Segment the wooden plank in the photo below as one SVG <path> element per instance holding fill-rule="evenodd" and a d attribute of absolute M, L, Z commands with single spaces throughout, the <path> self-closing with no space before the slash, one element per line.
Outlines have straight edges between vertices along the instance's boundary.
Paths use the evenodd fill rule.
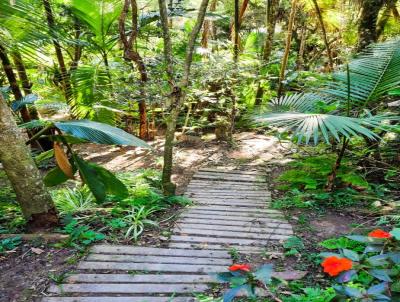
<path fill-rule="evenodd" d="M 266 175 L 266 172 L 264 172 L 260 170 L 246 170 L 232 169 L 228 169 L 210 168 L 202 168 L 198 170 L 201 172 L 205 172 L 224 173 L 238 174 L 247 175 Z"/>
<path fill-rule="evenodd" d="M 285 221 L 283 217 L 278 215 L 273 214 L 269 214 L 262 217 L 256 217 L 244 216 L 246 217 L 236 216 L 235 215 L 234 220 L 238 221 L 257 222 L 263 223 L 264 222 L 270 222 L 274 220 L 276 221 L 280 221 L 284 222 Z M 201 213 L 184 213 L 179 217 L 184 218 L 206 219 L 209 219 L 210 221 L 219 220 L 223 220 L 230 221 L 229 217 L 219 215 L 215 215 L 214 217 L 210 216 L 210 213 L 205 213 L 207 214 Z"/>
<path fill-rule="evenodd" d="M 231 200 L 227 201 L 206 200 L 201 200 L 195 199 L 196 206 L 197 205 L 211 205 L 209 206 L 218 205 L 224 205 L 228 207 L 234 207 L 236 206 L 254 208 L 258 208 L 269 207 L 269 204 L 266 202 L 256 202 L 258 203 L 246 201 L 244 202 L 232 202 Z"/>
<path fill-rule="evenodd" d="M 92 297 L 46 297 L 41 300 L 41 302 L 197 302 L 198 300 L 192 297 L 163 297 L 141 296 L 128 296 L 130 297 L 112 296 L 109 297 L 105 296 Z"/>
<path fill-rule="evenodd" d="M 185 218 L 187 214 L 194 215 L 192 214 L 206 215 L 210 217 L 229 217 L 233 219 L 232 217 L 242 217 L 257 218 L 278 217 L 276 216 L 281 217 L 281 213 L 279 212 L 270 212 L 265 210 L 263 214 L 261 211 L 259 213 L 246 211 L 247 212 L 241 211 L 243 212 L 227 211 L 213 211 L 212 209 L 208 210 L 198 210 L 194 208 L 191 209 L 190 210 L 183 214 Z"/>
<path fill-rule="evenodd" d="M 264 246 L 268 245 L 270 241 L 279 240 L 283 240 L 288 238 L 288 236 L 280 235 L 271 235 L 267 237 L 269 238 L 264 240 L 260 239 L 249 239 L 237 238 L 215 237 L 188 236 L 178 235 L 171 235 L 171 242 L 189 242 L 189 243 L 193 242 L 202 243 L 202 242 L 222 244 L 231 244 L 257 246 Z"/>
<path fill-rule="evenodd" d="M 271 227 L 253 227 L 252 225 L 248 226 L 243 225 L 241 226 L 218 225 L 202 224 L 183 224 L 181 225 L 177 225 L 174 230 L 183 232 L 187 229 L 215 230 L 226 231 L 230 231 L 250 233 L 257 233 L 264 234 L 268 233 L 287 234 L 292 234 L 293 232 L 291 226 L 286 224 L 284 228 L 275 224 Z"/>
<path fill-rule="evenodd" d="M 163 248 L 154 248 L 137 246 L 111 245 L 105 245 L 100 244 L 92 246 L 91 250 L 92 253 L 120 254 L 135 255 L 161 256 L 189 257 L 197 257 L 220 258 L 230 258 L 229 254 L 226 252 L 221 252 L 202 250 L 194 250 L 190 251 L 171 248 L 167 249 Z"/>
<path fill-rule="evenodd" d="M 208 194 L 210 195 L 199 195 L 195 194 L 197 195 L 191 195 L 193 196 L 185 195 L 193 201 L 198 200 L 210 200 L 229 201 L 236 202 L 234 201 L 242 202 L 246 202 L 251 203 L 249 202 L 254 202 L 254 204 L 261 203 L 266 204 L 264 203 L 270 202 L 270 198 L 260 197 L 255 197 L 235 196 L 231 195 L 229 196 L 223 195 L 219 196 Z"/>
<path fill-rule="evenodd" d="M 228 206 L 230 205 L 224 206 L 220 206 L 216 205 L 210 206 L 205 206 L 197 205 L 193 207 L 190 209 L 195 210 L 200 210 L 224 212 L 230 212 L 251 213 L 256 213 L 260 214 L 269 213 L 282 213 L 279 211 L 274 209 L 262 208 L 254 208 L 235 206 Z"/>
<path fill-rule="evenodd" d="M 175 264 L 165 264 L 143 263 L 119 262 L 100 262 L 86 261 L 82 261 L 78 264 L 77 268 L 82 270 L 86 269 L 95 270 L 116 270 L 131 271 L 129 270 L 137 271 L 160 272 L 166 272 L 189 273 L 206 273 L 219 272 L 225 269 L 226 266 L 213 265 L 209 266 L 205 265 Z"/>
<path fill-rule="evenodd" d="M 195 175 L 194 174 L 193 179 L 202 180 L 216 180 L 221 181 L 225 180 L 229 181 L 233 181 L 241 183 L 248 183 L 246 182 L 254 183 L 256 182 L 261 183 L 265 183 L 265 180 L 250 179 L 244 178 L 240 178 L 233 176 L 234 177 L 229 177 L 225 176 L 225 177 L 220 176 L 204 175 Z"/>
<path fill-rule="evenodd" d="M 240 179 L 246 179 L 255 181 L 260 180 L 265 181 L 267 175 L 265 174 L 244 174 L 232 173 L 224 172 L 222 173 L 218 172 L 214 172 L 200 171 L 196 173 L 195 172 L 194 177 L 216 177 L 221 179 L 225 179 L 225 178 L 237 180 Z"/>
<path fill-rule="evenodd" d="M 101 254 L 89 254 L 86 259 L 88 261 L 99 261 L 122 262 L 149 263 L 160 263 L 183 264 L 197 264 L 210 265 L 214 264 L 221 265 L 229 265 L 232 261 L 228 258 L 224 259 L 218 258 L 211 258 L 189 257 L 183 257 L 161 256 L 139 256 L 135 255 Z"/>
<path fill-rule="evenodd" d="M 245 192 L 241 193 L 237 191 L 233 190 L 231 190 L 223 192 L 215 193 L 217 192 L 208 192 L 204 190 L 199 190 L 198 192 L 188 191 L 185 195 L 191 197 L 203 196 L 211 198 L 216 197 L 230 197 L 232 196 L 238 198 L 238 199 L 243 198 L 252 198 L 265 200 L 268 199 L 269 194 L 268 196 L 263 193 L 253 193 Z"/>
<path fill-rule="evenodd" d="M 51 293 L 61 294 L 62 293 L 96 293 L 119 294 L 150 294 L 183 293 L 202 292 L 207 290 L 208 286 L 205 284 L 193 284 L 189 283 L 175 284 L 147 284 L 149 283 L 141 284 L 134 284 L 114 283 L 110 284 L 106 283 L 96 284 L 93 283 L 89 284 L 69 284 L 51 285 L 48 291 Z"/>
<path fill-rule="evenodd" d="M 211 229 L 215 226 L 222 226 L 231 227 L 236 226 L 243 229 L 263 228 L 268 227 L 277 227 L 281 228 L 292 229 L 291 225 L 284 221 L 272 219 L 268 219 L 261 221 L 260 220 L 254 221 L 245 221 L 229 220 L 221 219 L 219 220 L 214 218 L 210 219 L 210 218 L 205 219 L 193 218 L 185 218 L 177 221 L 177 225 L 185 224 L 190 225 L 199 225 L 200 228 L 205 225 L 209 225 Z"/>
<path fill-rule="evenodd" d="M 76 274 L 66 278 L 66 283 L 216 283 L 217 281 L 212 277 L 208 275 L 166 274 Z"/>
<path fill-rule="evenodd" d="M 228 238 L 261 239 L 269 239 L 276 236 L 282 236 L 279 238 L 274 239 L 281 239 L 286 236 L 286 238 L 294 233 L 290 230 L 280 230 L 279 232 L 276 230 L 270 230 L 263 233 L 242 232 L 236 231 L 215 230 L 203 229 L 193 229 L 186 227 L 179 229 L 174 229 L 174 234 L 187 235 L 192 235 L 196 236 L 198 235 L 218 237 Z"/>
<path fill-rule="evenodd" d="M 205 249 L 224 250 L 229 251 L 230 249 L 234 249 L 241 253 L 252 254 L 254 254 L 265 253 L 266 249 L 265 247 L 261 246 L 240 246 L 233 244 L 224 244 L 200 243 L 196 243 L 176 242 L 171 242 L 169 245 L 172 247 L 180 248 L 185 249 L 198 249 L 207 248 Z"/>

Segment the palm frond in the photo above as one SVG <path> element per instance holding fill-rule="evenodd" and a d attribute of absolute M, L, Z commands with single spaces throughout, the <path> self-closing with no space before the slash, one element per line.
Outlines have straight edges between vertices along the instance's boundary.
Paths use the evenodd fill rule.
<path fill-rule="evenodd" d="M 370 128 L 381 128 L 381 124 L 384 119 L 388 119 L 388 116 L 379 116 L 364 118 L 356 118 L 326 114 L 305 113 L 295 112 L 287 112 L 285 113 L 270 113 L 262 115 L 256 118 L 256 121 L 263 123 L 267 123 L 274 126 L 282 127 L 293 132 L 292 136 L 297 139 L 298 144 L 303 141 L 307 144 L 313 139 L 314 144 L 316 144 L 320 141 L 322 133 L 323 140 L 330 145 L 331 137 L 339 141 L 341 136 L 348 138 L 355 136 L 363 136 L 373 140 L 377 140 L 378 136 Z"/>
<path fill-rule="evenodd" d="M 121 129 L 105 124 L 91 121 L 87 120 L 76 120 L 74 121 L 55 122 L 54 125 L 60 130 L 73 136 L 100 144 L 119 145 L 123 145 L 136 146 L 146 148 L 150 147 L 147 143 L 126 132 Z"/>
<path fill-rule="evenodd" d="M 314 111 L 317 103 L 322 102 L 328 102 L 328 97 L 315 93 L 296 93 L 292 94 L 285 95 L 279 98 L 272 99 L 268 105 L 271 111 L 276 112 L 292 111 L 297 112 L 301 112 L 305 113 Z"/>
<path fill-rule="evenodd" d="M 365 106 L 367 103 L 375 101 L 392 90 L 400 86 L 400 39 L 395 39 L 383 43 L 371 45 L 368 49 L 349 63 L 350 77 L 350 98 L 353 104 L 357 106 Z M 346 72 L 334 73 L 334 82 L 330 84 L 328 88 L 323 92 L 340 101 L 347 102 L 348 90 L 348 81 Z"/>

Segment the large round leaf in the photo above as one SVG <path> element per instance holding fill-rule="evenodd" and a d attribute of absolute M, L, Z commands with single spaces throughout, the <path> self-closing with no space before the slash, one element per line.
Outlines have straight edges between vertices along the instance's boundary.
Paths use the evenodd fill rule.
<path fill-rule="evenodd" d="M 145 142 L 126 132 L 121 129 L 105 124 L 97 122 L 86 120 L 74 120 L 72 121 L 56 122 L 54 123 L 56 127 L 64 132 L 76 137 L 97 143 L 101 144 L 118 145 L 126 145 L 142 147 L 147 148 L 151 147 Z"/>

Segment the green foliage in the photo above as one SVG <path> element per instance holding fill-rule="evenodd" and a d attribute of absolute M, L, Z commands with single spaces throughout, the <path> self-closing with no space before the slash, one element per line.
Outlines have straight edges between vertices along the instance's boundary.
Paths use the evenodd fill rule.
<path fill-rule="evenodd" d="M 304 250 L 305 247 L 303 242 L 301 238 L 295 236 L 291 236 L 293 237 L 289 237 L 284 243 L 283 246 L 286 251 L 285 254 L 286 256 L 290 256 L 300 254 L 301 251 Z"/>
<path fill-rule="evenodd" d="M 364 246 L 346 237 L 339 237 L 337 238 L 333 238 L 325 240 L 318 244 L 326 249 L 332 250 L 343 249 L 350 249 L 358 252 L 362 252 L 364 250 Z"/>
<path fill-rule="evenodd" d="M 294 294 L 287 298 L 283 298 L 283 302 L 326 302 L 333 301 L 333 300 L 336 296 L 335 290 L 332 288 L 323 289 L 317 288 L 310 288 L 308 287 L 303 289 L 304 294 L 299 295 L 295 294 Z"/>
<path fill-rule="evenodd" d="M 103 234 L 92 230 L 86 225 L 80 225 L 77 220 L 73 219 L 64 227 L 63 232 L 64 233 L 69 235 L 69 238 L 65 244 L 69 246 L 77 247 L 79 250 L 81 245 L 86 246 L 90 245 L 94 242 L 103 240 L 107 237 Z"/>
<path fill-rule="evenodd" d="M 96 207 L 95 199 L 93 195 L 86 185 L 81 187 L 69 188 L 62 188 L 57 190 L 53 190 L 51 193 L 54 202 L 60 215 L 73 215 L 92 210 Z"/>
<path fill-rule="evenodd" d="M 278 180 L 288 183 L 288 186 L 281 186 L 281 188 L 287 188 L 289 187 L 299 189 L 310 190 L 323 189 L 326 184 L 328 176 L 331 172 L 336 159 L 331 155 L 322 155 L 318 156 L 312 156 L 304 158 L 301 158 L 289 164 L 292 169 L 290 169 L 284 172 L 279 176 Z M 352 166 L 349 161 L 345 160 L 342 164 L 337 173 L 337 179 L 343 184 L 355 186 L 364 188 L 368 188 L 369 186 L 368 182 L 360 175 L 357 172 Z"/>
<path fill-rule="evenodd" d="M 4 253 L 7 251 L 13 250 L 19 246 L 22 242 L 22 238 L 19 236 L 15 236 L 17 237 L 13 237 L 0 240 L 0 254 Z"/>
<path fill-rule="evenodd" d="M 139 207 L 133 207 L 130 209 L 125 211 L 124 215 L 120 219 L 122 223 L 124 223 L 127 228 L 125 233 L 125 237 L 129 239 L 137 240 L 144 230 L 145 226 L 153 226 L 157 227 L 158 223 L 155 221 L 150 219 L 151 215 L 160 210 L 160 207 L 148 207 L 143 206 Z"/>
<path fill-rule="evenodd" d="M 333 287 L 339 296 L 345 297 L 357 301 L 391 301 L 400 297 L 397 292 L 397 283 L 394 281 L 400 279 L 400 229 L 395 228 L 389 234 L 380 230 L 376 230 L 367 236 L 355 235 L 345 236 L 349 239 L 365 246 L 360 252 L 357 245 L 357 249 L 339 248 L 339 254 L 333 253 L 320 253 L 323 258 L 334 256 L 340 258 L 346 258 L 351 260 L 352 264 L 351 268 L 343 271 L 336 277 L 336 283 Z M 376 233 L 379 235 L 372 235 Z"/>
<path fill-rule="evenodd" d="M 254 271 L 248 271 L 240 269 L 233 269 L 235 265 L 231 266 L 229 272 L 226 272 L 215 274 L 214 275 L 217 280 L 221 282 L 229 283 L 231 288 L 224 293 L 223 298 L 223 302 L 231 302 L 242 290 L 247 292 L 248 296 L 251 298 L 257 298 L 256 289 L 259 288 L 265 288 L 271 286 L 276 286 L 279 282 L 277 284 L 272 276 L 273 270 L 273 264 L 265 264 Z"/>
<path fill-rule="evenodd" d="M 340 72 L 333 75 L 334 81 L 328 83 L 326 88 L 316 93 L 301 93 L 284 96 L 271 102 L 271 112 L 257 117 L 258 121 L 286 128 L 292 131 L 292 137 L 299 143 L 304 141 L 307 145 L 311 140 L 316 144 L 321 140 L 321 133 L 325 143 L 330 144 L 332 139 L 339 141 L 341 136 L 349 139 L 355 136 L 360 136 L 375 140 L 378 136 L 372 131 L 377 128 L 381 129 L 386 128 L 381 124 L 391 117 L 378 115 L 372 116 L 369 111 L 366 115 L 362 111 L 368 104 L 378 101 L 381 97 L 386 95 L 400 84 L 400 40 L 396 39 L 372 46 L 350 63 L 348 73 Z M 328 104 L 339 102 L 338 110 L 333 110 L 327 113 L 322 113 L 318 111 L 321 102 Z M 351 112 L 356 112 L 355 117 L 348 116 Z M 392 118 L 398 120 L 398 116 Z"/>

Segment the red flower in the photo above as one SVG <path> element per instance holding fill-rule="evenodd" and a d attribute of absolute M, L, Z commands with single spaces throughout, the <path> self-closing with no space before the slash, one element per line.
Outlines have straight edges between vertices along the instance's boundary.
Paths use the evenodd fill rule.
<path fill-rule="evenodd" d="M 243 271 L 250 272 L 251 268 L 252 267 L 248 264 L 235 264 L 229 267 L 230 272 L 231 271 Z"/>
<path fill-rule="evenodd" d="M 373 231 L 368 234 L 369 237 L 378 238 L 391 238 L 392 236 L 391 234 L 380 229 L 377 229 Z"/>
<path fill-rule="evenodd" d="M 330 256 L 332 257 L 327 257 L 321 264 L 324 269 L 324 272 L 329 274 L 331 277 L 336 276 L 340 274 L 341 272 L 346 271 L 351 269 L 353 265 L 352 261 L 346 258 L 339 258 L 335 256 Z"/>

